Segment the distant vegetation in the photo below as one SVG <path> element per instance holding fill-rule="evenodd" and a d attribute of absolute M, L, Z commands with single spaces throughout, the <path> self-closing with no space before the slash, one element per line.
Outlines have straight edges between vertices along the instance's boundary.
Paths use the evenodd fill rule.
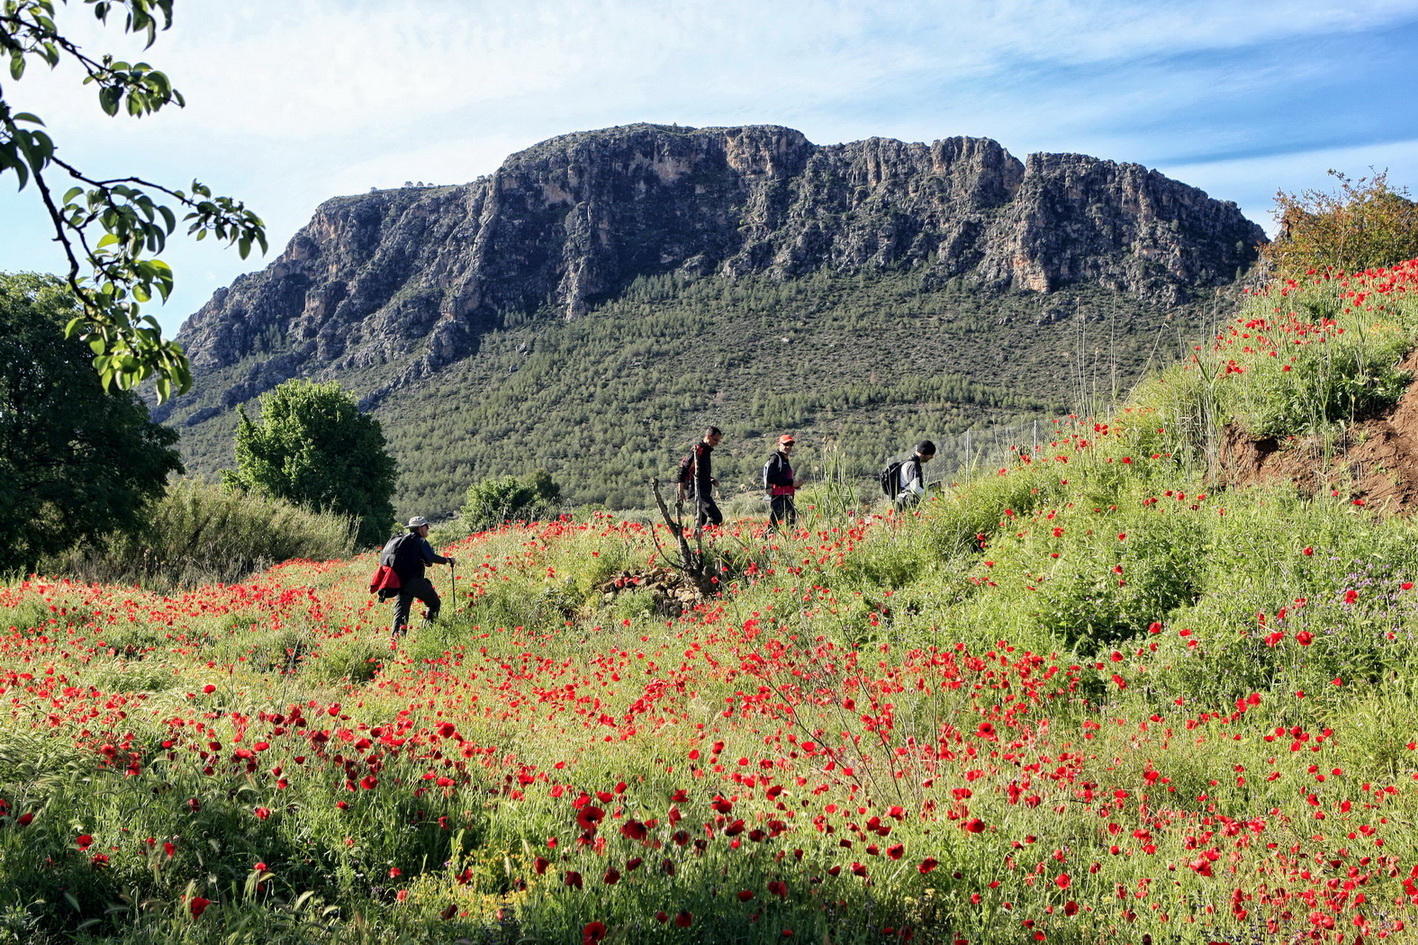
<path fill-rule="evenodd" d="M 458 518 L 468 534 L 494 528 L 507 522 L 528 522 L 553 518 L 560 514 L 560 488 L 545 469 L 539 469 L 520 477 L 508 476 L 482 480 L 469 487 Z"/>
<path fill-rule="evenodd" d="M 165 495 L 145 509 L 143 525 L 131 532 L 116 532 L 81 543 L 48 565 L 85 580 L 115 583 L 135 583 L 162 591 L 208 583 L 241 581 L 255 572 L 290 559 L 325 560 L 347 556 L 354 551 L 354 522 L 347 516 L 307 509 L 283 500 L 225 489 L 195 479 L 170 483 Z"/>
<path fill-rule="evenodd" d="M 885 273 L 850 277 L 821 275 L 786 283 L 661 277 L 639 281 L 621 296 L 573 322 L 552 313 L 506 316 L 504 328 L 484 337 L 479 354 L 387 399 L 374 410 L 401 465 L 394 505 L 410 513 L 451 516 L 471 483 L 544 466 L 560 484 L 566 504 L 634 509 L 650 505 L 648 480 L 667 476 L 706 423 L 719 424 L 727 435 L 715 463 L 726 497 L 752 490 L 757 472 L 778 434 L 790 430 L 799 438 L 800 464 L 817 479 L 832 460 L 864 484 L 888 458 L 926 435 L 943 442 L 969 429 L 988 438 L 990 427 L 1100 408 L 1123 394 L 1148 364 L 1167 363 L 1202 335 L 1219 302 L 1208 297 L 1181 316 L 1097 289 L 1074 289 L 1047 295 L 981 294 L 956 283 L 932 284 L 916 273 Z M 185 434 L 184 446 L 198 471 L 223 463 L 231 428 L 213 421 Z M 341 375 L 356 390 L 384 378 L 368 372 Z"/>

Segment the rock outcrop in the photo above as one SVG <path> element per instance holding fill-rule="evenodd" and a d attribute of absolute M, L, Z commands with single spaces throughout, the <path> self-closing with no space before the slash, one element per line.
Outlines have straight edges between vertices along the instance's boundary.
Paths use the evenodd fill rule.
<path fill-rule="evenodd" d="M 958 137 L 925 144 L 876 139 L 819 147 L 794 130 L 774 126 L 698 129 L 637 125 L 558 137 L 509 157 L 496 173 L 462 186 L 409 188 L 329 200 L 266 270 L 239 278 L 189 319 L 178 335 L 201 374 L 269 351 L 219 397 L 223 407 L 242 403 L 291 376 L 396 363 L 390 378 L 420 376 L 477 351 L 480 337 L 508 319 L 550 309 L 574 319 L 641 277 L 681 272 L 693 276 L 795 278 L 825 268 L 840 272 L 920 267 L 941 280 L 961 279 L 987 289 L 1045 292 L 1085 281 L 1154 301 L 1179 302 L 1202 288 L 1226 284 L 1253 261 L 1264 232 L 1230 204 L 1140 166 L 1069 154 L 1034 154 L 1022 163 L 993 140 Z"/>

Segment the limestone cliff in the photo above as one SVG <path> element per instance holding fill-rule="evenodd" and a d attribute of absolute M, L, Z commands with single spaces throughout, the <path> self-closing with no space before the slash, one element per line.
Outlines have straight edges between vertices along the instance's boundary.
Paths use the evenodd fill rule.
<path fill-rule="evenodd" d="M 381 191 L 327 201 L 270 266 L 218 292 L 179 333 L 200 375 L 251 359 L 243 374 L 185 421 L 190 424 L 261 393 L 288 377 L 388 365 L 389 382 L 421 376 L 475 352 L 487 330 L 547 309 L 573 320 L 640 277 L 678 272 L 729 279 L 757 273 L 784 281 L 826 268 L 836 272 L 922 268 L 931 277 L 995 290 L 1045 293 L 1086 282 L 1155 303 L 1178 304 L 1201 289 L 1227 283 L 1252 262 L 1265 235 L 1234 206 L 1143 167 L 1069 154 L 1034 154 L 1022 163 L 992 140 L 957 137 L 924 144 L 876 138 L 840 145 L 816 146 L 795 130 L 773 126 L 693 129 L 638 125 L 557 137 L 510 157 L 496 172 L 465 185 Z"/>

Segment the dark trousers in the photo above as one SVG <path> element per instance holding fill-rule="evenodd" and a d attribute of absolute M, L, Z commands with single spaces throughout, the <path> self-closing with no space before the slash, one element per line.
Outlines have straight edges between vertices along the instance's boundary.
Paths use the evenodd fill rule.
<path fill-rule="evenodd" d="M 415 598 L 424 602 L 427 609 L 424 621 L 425 625 L 437 618 L 441 607 L 441 600 L 431 581 L 424 578 L 412 578 L 400 588 L 395 605 L 392 629 L 392 633 L 397 636 L 407 631 L 412 603 Z"/>
<path fill-rule="evenodd" d="M 768 525 L 769 531 L 775 531 L 780 524 L 786 524 L 789 528 L 796 524 L 796 512 L 794 498 L 789 495 L 771 496 L 771 511 Z"/>
<path fill-rule="evenodd" d="M 717 526 L 721 525 L 723 520 L 721 512 L 711 496 L 696 497 L 696 529 L 702 529 L 706 524 Z"/>

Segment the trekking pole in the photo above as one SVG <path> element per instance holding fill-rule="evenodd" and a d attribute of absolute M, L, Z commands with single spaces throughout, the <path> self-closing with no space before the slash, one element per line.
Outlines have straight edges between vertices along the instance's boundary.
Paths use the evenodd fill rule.
<path fill-rule="evenodd" d="M 454 614 L 458 613 L 459 603 L 456 594 L 456 574 L 454 564 L 450 561 L 450 596 L 454 605 Z"/>

